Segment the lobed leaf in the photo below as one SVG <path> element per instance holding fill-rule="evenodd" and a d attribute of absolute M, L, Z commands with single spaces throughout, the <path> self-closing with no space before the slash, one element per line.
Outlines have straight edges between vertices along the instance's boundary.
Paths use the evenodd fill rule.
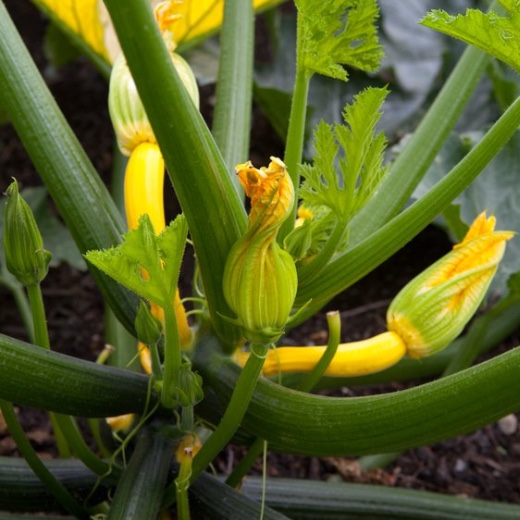
<path fill-rule="evenodd" d="M 335 0 L 331 2 L 324 2 L 320 0 L 295 0 L 298 11 L 298 66 L 312 73 L 317 73 L 337 79 L 347 80 L 347 74 L 343 66 L 348 65 L 367 71 L 375 71 L 378 67 L 383 54 L 382 49 L 378 42 L 377 33 L 375 22 L 379 14 L 376 0 Z"/>
<path fill-rule="evenodd" d="M 475 46 L 503 61 L 520 73 L 520 26 L 518 22 L 520 18 L 520 6 L 515 2 L 502 0 L 502 4 L 509 12 L 509 17 L 501 16 L 492 11 L 485 13 L 476 9 L 468 9 L 464 15 L 453 16 L 442 10 L 434 10 L 427 14 L 420 23 L 431 28 Z"/>
<path fill-rule="evenodd" d="M 121 284 L 142 297 L 153 302 L 162 307 L 169 305 L 173 298 L 176 286 L 183 252 L 187 234 L 187 226 L 185 218 L 180 214 L 157 238 L 148 215 L 144 215 L 140 218 L 138 227 L 123 236 L 124 241 L 116 247 L 100 251 L 90 251 L 85 256 L 89 262 Z"/>

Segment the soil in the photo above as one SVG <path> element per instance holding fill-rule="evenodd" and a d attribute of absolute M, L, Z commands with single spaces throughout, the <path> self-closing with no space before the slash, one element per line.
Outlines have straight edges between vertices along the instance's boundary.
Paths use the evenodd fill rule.
<path fill-rule="evenodd" d="M 317 459 L 275 454 L 268 455 L 268 475 L 312 479 L 334 479 L 419 489 L 520 504 L 520 432 L 516 423 L 516 416 L 511 416 L 508 423 L 490 425 L 467 436 L 405 452 L 387 468 L 361 472 L 354 460 L 338 458 Z M 6 5 L 64 114 L 102 177 L 108 182 L 110 178 L 113 138 L 106 105 L 107 84 L 87 61 L 81 58 L 59 70 L 53 70 L 41 50 L 45 24 L 39 12 L 27 1 L 6 0 Z M 368 337 L 384 329 L 384 315 L 389 301 L 406 282 L 450 248 L 450 243 L 442 231 L 430 226 L 394 257 L 348 291 L 329 304 L 328 309 L 342 310 L 344 340 L 355 340 Z M 90 275 L 65 264 L 51 270 L 43 285 L 53 349 L 93 361 L 104 345 L 103 314 L 102 299 Z M 0 131 L 0 190 L 4 190 L 13 175 L 24 186 L 39 185 L 39 178 L 11 126 L 1 126 Z M 20 414 L 25 428 L 42 457 L 54 456 L 55 450 L 46 413 L 37 410 L 21 409 Z M 260 163 L 271 155 L 282 154 L 282 145 L 260 112 L 255 110 L 254 115 L 252 156 Z M 0 286 L 0 332 L 26 340 L 26 335 L 9 291 Z M 316 318 L 295 330 L 286 341 L 298 344 L 321 343 L 326 336 L 324 313 L 320 313 Z M 239 447 L 229 447 L 217 461 L 218 471 L 228 472 L 244 450 Z M 14 444 L 4 427 L 0 423 L 0 456 L 18 456 Z M 498 348 L 505 350 L 519 344 L 520 331 Z M 403 386 L 392 385 L 384 388 L 354 390 L 359 392 L 394 390 Z M 343 388 L 343 395 L 353 395 L 353 389 Z M 204 114 L 211 115 L 211 105 L 206 103 Z M 211 91 L 204 91 L 202 97 L 209 100 Z M 252 471 L 258 474 L 261 470 L 259 462 Z"/>

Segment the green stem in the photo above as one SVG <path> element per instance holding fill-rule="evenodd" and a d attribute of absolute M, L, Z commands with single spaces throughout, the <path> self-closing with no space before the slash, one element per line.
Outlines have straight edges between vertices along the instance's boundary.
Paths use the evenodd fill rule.
<path fill-rule="evenodd" d="M 62 506 L 68 511 L 80 519 L 88 520 L 90 516 L 87 510 L 82 507 L 72 496 L 63 485 L 58 481 L 55 478 L 40 459 L 34 450 L 22 429 L 18 420 L 12 404 L 0 399 L 0 408 L 5 421 L 12 436 L 20 452 L 31 468 L 44 484 L 47 488 L 59 501 Z"/>
<path fill-rule="evenodd" d="M 469 185 L 510 139 L 520 124 L 520 98 L 518 98 L 491 128 L 471 151 L 440 181 L 424 196 L 352 249 L 340 255 L 324 268 L 320 277 L 299 290 L 296 301 L 301 305 L 312 299 L 311 303 L 299 317 L 298 323 L 313 314 L 334 296 L 347 288 L 365 275 L 401 248 L 424 228 Z"/>
<path fill-rule="evenodd" d="M 264 449 L 264 439 L 257 437 L 250 446 L 246 454 L 235 467 L 226 480 L 226 484 L 234 488 L 240 485 L 244 477 L 258 458 L 262 453 Z"/>
<path fill-rule="evenodd" d="M 76 423 L 72 417 L 60 414 L 54 414 L 60 430 L 62 431 L 70 445 L 74 454 L 91 470 L 98 475 L 103 476 L 110 474 L 112 470 L 111 466 L 98 457 L 88 446 L 80 433 Z M 114 471 L 118 469 L 115 467 Z"/>
<path fill-rule="evenodd" d="M 11 280 L 12 275 L 6 271 L 6 275 L 0 275 L 0 284 L 4 285 L 12 294 L 15 300 L 18 312 L 22 319 L 25 328 L 31 342 L 31 343 L 35 343 L 32 314 L 30 306 L 22 284 L 13 279 Z"/>
<path fill-rule="evenodd" d="M 112 455 L 111 451 L 108 449 L 101 435 L 100 428 L 100 419 L 88 419 L 87 421 L 93 438 L 98 450 L 104 458 L 110 458 Z"/>
<path fill-rule="evenodd" d="M 176 396 L 178 385 L 179 373 L 182 361 L 178 328 L 175 313 L 172 305 L 163 307 L 164 317 L 164 355 L 163 386 L 161 396 L 161 402 L 164 407 L 169 408 L 174 408 L 176 401 Z"/>
<path fill-rule="evenodd" d="M 307 103 L 309 85 L 312 74 L 300 67 L 297 68 L 289 122 L 284 160 L 286 167 L 294 186 L 295 192 L 295 197 L 292 212 L 292 216 L 287 219 L 282 226 L 278 234 L 278 239 L 281 243 L 285 237 L 293 228 L 297 210 L 298 194 L 300 178 L 298 165 L 301 163 L 304 143 Z"/>
<path fill-rule="evenodd" d="M 298 268 L 298 282 L 299 286 L 303 286 L 316 278 L 331 259 L 336 251 L 346 231 L 347 222 L 338 219 L 332 233 L 328 238 L 326 243 L 322 249 L 312 259 L 312 260 Z"/>
<path fill-rule="evenodd" d="M 490 60 L 488 54 L 469 46 L 465 51 L 432 105 L 409 141 L 392 165 L 390 170 L 382 182 L 375 195 L 352 220 L 351 231 L 349 239 L 352 246 L 362 241 L 388 221 L 403 207 L 426 172 L 454 127 Z"/>
<path fill-rule="evenodd" d="M 168 476 L 171 459 L 172 441 L 163 437 L 157 432 L 145 430 L 139 437 L 134 452 L 127 468 L 120 478 L 107 520 L 133 520 L 156 519 L 159 512 L 162 494 L 166 480 Z"/>
<path fill-rule="evenodd" d="M 0 2 L 0 98 L 0 104 L 7 112 L 29 155 L 40 175 L 81 252 L 97 249 L 104 249 L 120 242 L 124 227 L 120 216 L 107 190 L 63 116 L 21 39 L 5 7 L 4 2 Z M 96 269 L 92 269 L 92 273 L 107 300 L 127 329 L 132 331 L 137 297 Z"/>
<path fill-rule="evenodd" d="M 311 372 L 306 375 L 306 377 L 302 379 L 297 388 L 297 390 L 304 392 L 311 392 L 322 377 L 333 358 L 339 345 L 341 332 L 341 318 L 338 311 L 331 312 L 328 312 L 326 316 L 329 329 L 329 335 L 327 347 L 317 364 L 314 367 Z"/>
<path fill-rule="evenodd" d="M 104 0 L 108 9 L 140 96 L 164 157 L 168 173 L 175 187 L 176 194 L 188 223 L 195 250 L 214 327 L 226 348 L 232 350 L 241 336 L 237 326 L 227 322 L 222 316 L 233 315 L 223 295 L 222 277 L 229 250 L 244 231 L 246 226 L 246 213 L 231 176 L 214 140 L 201 115 L 193 103 L 173 65 L 153 17 L 149 2 L 142 0 Z"/>
<path fill-rule="evenodd" d="M 177 509 L 177 515 L 179 520 L 190 520 L 191 516 L 190 514 L 189 499 L 188 493 L 192 468 L 192 460 L 188 458 L 188 455 L 185 455 L 185 459 L 181 462 L 178 475 L 175 480 Z"/>
<path fill-rule="evenodd" d="M 33 333 L 35 345 L 50 351 L 50 343 L 41 288 L 40 284 L 33 284 L 26 287 L 33 320 Z M 53 428 L 56 443 L 60 457 L 65 458 L 70 457 L 69 442 L 66 435 L 62 432 L 58 421 L 54 413 L 50 411 L 50 417 Z"/>
<path fill-rule="evenodd" d="M 27 290 L 31 312 L 33 319 L 33 327 L 35 342 L 35 344 L 48 350 L 50 349 L 50 344 L 42 295 L 40 284 L 28 285 Z"/>
<path fill-rule="evenodd" d="M 219 69 L 216 91 L 216 98 L 212 133 L 221 152 L 228 169 L 232 170 L 236 164 L 245 162 L 249 151 L 250 122 L 251 116 L 253 73 L 254 12 L 251 0 L 227 0 L 224 4 L 224 15 L 222 28 L 220 34 L 220 46 Z M 242 197 L 243 191 L 237 176 L 232 176 L 234 183 Z"/>
<path fill-rule="evenodd" d="M 339 312 L 336 311 L 327 313 L 327 319 L 329 330 L 329 338 L 327 348 L 318 362 L 310 373 L 305 376 L 300 382 L 298 386 L 298 390 L 304 392 L 310 392 L 321 378 L 329 365 L 336 352 L 340 341 L 341 327 L 341 320 Z M 246 454 L 228 477 L 226 483 L 233 487 L 237 486 L 264 449 L 265 441 L 261 438 L 256 438 Z"/>
<path fill-rule="evenodd" d="M 468 332 L 460 341 L 455 354 L 442 374 L 443 377 L 456 373 L 461 370 L 470 367 L 482 351 L 486 336 L 486 332 L 493 327 L 494 320 L 503 313 L 512 308 L 520 303 L 520 295 L 514 293 L 509 295 L 488 312 L 474 320 Z"/>
<path fill-rule="evenodd" d="M 237 381 L 229 403 L 219 425 L 203 446 L 193 460 L 191 483 L 199 476 L 230 440 L 242 421 L 252 396 L 266 356 L 270 345 L 260 345 L 256 344 L 251 346 L 251 353 Z M 164 503 L 169 505 L 175 497 L 175 491 L 170 485 L 165 492 Z"/>

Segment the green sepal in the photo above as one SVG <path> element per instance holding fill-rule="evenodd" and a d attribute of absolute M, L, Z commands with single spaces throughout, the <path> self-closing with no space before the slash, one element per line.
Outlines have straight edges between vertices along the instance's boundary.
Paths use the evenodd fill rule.
<path fill-rule="evenodd" d="M 50 252 L 44 249 L 43 240 L 32 211 L 27 203 L 19 193 L 17 181 L 13 180 L 6 192 L 8 198 L 5 208 L 4 231 L 4 240 L 6 266 L 10 273 L 21 283 L 25 285 L 33 285 L 38 284 L 46 277 L 52 256 Z"/>
<path fill-rule="evenodd" d="M 124 241 L 116 247 L 101 251 L 90 251 L 85 256 L 88 261 L 122 285 L 133 291 L 142 297 L 164 308 L 172 303 L 177 284 L 177 280 L 188 231 L 185 218 L 180 215 L 156 237 L 150 218 L 146 214 L 141 217 L 137 228 L 124 235 Z"/>

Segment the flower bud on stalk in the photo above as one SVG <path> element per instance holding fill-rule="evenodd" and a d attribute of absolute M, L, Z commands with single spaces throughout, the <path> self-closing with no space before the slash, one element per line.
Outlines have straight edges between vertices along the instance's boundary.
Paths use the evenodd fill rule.
<path fill-rule="evenodd" d="M 124 155 L 129 156 L 137 145 L 145 142 L 156 143 L 156 139 L 139 96 L 133 78 L 123 55 L 121 54 L 116 61 L 111 72 L 109 94 L 109 111 L 119 147 Z M 172 60 L 176 70 L 196 106 L 199 107 L 199 93 L 195 77 L 188 63 L 179 55 L 175 53 L 171 53 Z"/>
<path fill-rule="evenodd" d="M 135 320 L 135 328 L 139 341 L 147 345 L 152 345 L 158 342 L 162 333 L 162 322 L 154 316 L 150 310 L 147 304 L 141 301 Z"/>
<path fill-rule="evenodd" d="M 4 237 L 4 245 L 7 269 L 14 275 L 19 282 L 26 286 L 39 284 L 47 274 L 50 261 L 52 256 L 50 252 L 44 249 L 43 241 L 32 212 L 29 206 L 19 193 L 17 181 L 15 179 L 5 192 L 8 198 L 5 208 Z"/>
<path fill-rule="evenodd" d="M 485 213 L 481 213 L 474 221 L 461 243 L 455 245 L 452 251 L 438 261 L 404 287 L 391 304 L 387 313 L 388 329 L 399 335 L 405 343 L 408 355 L 413 358 L 420 358 L 434 354 L 446 347 L 457 337 L 478 308 L 483 299 L 505 251 L 505 242 L 513 237 L 514 233 L 506 231 L 494 231 L 495 217 L 487 219 Z"/>
<path fill-rule="evenodd" d="M 237 323 L 242 327 L 244 335 L 251 342 L 264 344 L 276 341 L 282 334 L 290 314 L 297 290 L 297 272 L 292 257 L 280 247 L 276 240 L 278 229 L 290 213 L 294 199 L 294 190 L 289 176 L 282 161 L 273 157 L 268 168 L 255 169 L 250 162 L 238 165 L 236 169 L 247 196 L 251 198 L 251 210 L 249 215 L 247 232 L 233 246 L 227 258 L 223 279 L 224 295 L 229 306 L 237 315 Z"/>

